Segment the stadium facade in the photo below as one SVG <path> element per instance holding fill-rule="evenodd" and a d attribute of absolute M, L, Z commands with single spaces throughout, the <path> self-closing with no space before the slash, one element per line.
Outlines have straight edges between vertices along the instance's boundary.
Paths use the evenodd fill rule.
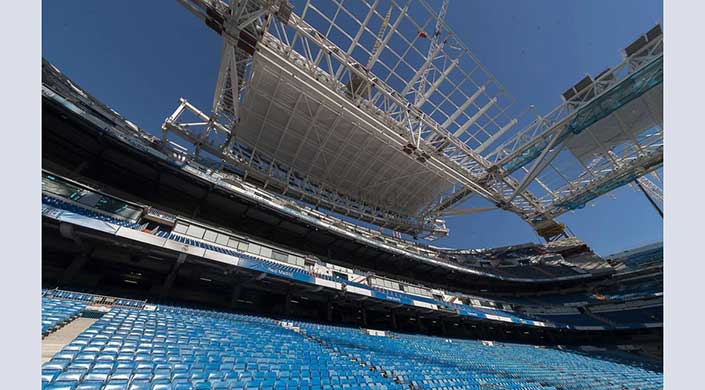
<path fill-rule="evenodd" d="M 660 364 L 663 322 L 663 247 L 656 244 L 601 258 L 554 218 L 618 187 L 634 182 L 659 209 L 660 189 L 648 178 L 662 165 L 662 31 L 657 25 L 624 49 L 624 61 L 595 76 L 587 76 L 563 94 L 564 102 L 548 115 L 528 120 L 515 112 L 515 102 L 443 22 L 447 1 L 437 9 L 424 2 L 412 5 L 377 1 L 350 6 L 332 1 L 331 9 L 349 15 L 350 27 L 309 1 L 295 7 L 285 1 L 179 1 L 224 39 L 213 106 L 208 115 L 184 99 L 163 124 L 161 138 L 144 131 L 78 85 L 45 59 L 42 69 L 43 336 L 46 340 L 79 329 L 58 351 L 46 352 L 42 384 L 51 389 L 425 389 L 662 388 Z M 431 244 L 434 239 L 448 234 L 443 217 L 483 211 L 459 208 L 473 195 L 524 218 L 547 242 L 480 249 L 450 249 Z M 346 39 L 335 40 L 332 31 L 345 31 Z M 566 170 L 566 154 L 575 169 Z"/>

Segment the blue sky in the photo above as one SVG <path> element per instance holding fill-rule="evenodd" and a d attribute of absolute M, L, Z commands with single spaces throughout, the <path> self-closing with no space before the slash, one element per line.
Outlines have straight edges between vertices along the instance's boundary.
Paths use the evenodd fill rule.
<path fill-rule="evenodd" d="M 217 71 L 221 41 L 219 37 L 174 0 L 137 1 L 127 0 L 114 2 L 66 0 L 43 2 L 42 21 L 42 55 L 92 94 L 144 129 L 156 133 L 164 120 L 175 108 L 181 96 L 200 107 L 210 107 Z M 588 73 L 593 74 L 620 61 L 620 49 L 663 19 L 662 2 L 657 0 L 591 0 L 573 1 L 551 0 L 515 1 L 501 0 L 451 0 L 446 21 L 471 50 L 523 106 L 534 104 L 538 113 L 548 112 L 560 102 L 560 93 Z M 625 186 L 591 203 L 583 209 L 560 217 L 578 237 L 584 240 L 601 255 L 662 239 L 662 221 L 641 193 Z M 452 235 L 436 244 L 455 247 L 480 247 L 506 245 L 539 240 L 531 228 L 514 215 L 499 211 L 447 219 Z"/>

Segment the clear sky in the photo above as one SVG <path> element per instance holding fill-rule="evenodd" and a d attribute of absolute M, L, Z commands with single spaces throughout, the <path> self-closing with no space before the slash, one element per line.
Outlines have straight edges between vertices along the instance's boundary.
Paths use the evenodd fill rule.
<path fill-rule="evenodd" d="M 221 38 L 174 0 L 125 0 L 116 2 L 65 0 L 43 2 L 42 30 L 42 55 L 89 92 L 145 130 L 157 133 L 164 119 L 175 109 L 180 97 L 186 98 L 199 107 L 209 107 L 217 74 Z M 575 1 L 553 0 L 451 0 L 446 21 L 471 50 L 523 106 L 534 104 L 538 113 L 546 113 L 560 103 L 560 93 L 588 73 L 593 74 L 619 62 L 621 48 L 663 19 L 662 1 L 656 0 L 587 0 Z M 639 191 L 624 187 L 590 203 L 584 209 L 559 217 L 579 237 L 601 254 L 606 254 L 662 239 L 662 220 Z M 506 245 L 539 240 L 531 228 L 514 215 L 499 210 L 481 214 L 447 219 L 452 235 L 436 244 L 454 247 L 481 247 Z"/>

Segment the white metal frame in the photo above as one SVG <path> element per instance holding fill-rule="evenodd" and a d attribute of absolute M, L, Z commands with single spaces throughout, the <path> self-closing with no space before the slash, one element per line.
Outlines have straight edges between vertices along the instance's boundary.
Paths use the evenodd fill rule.
<path fill-rule="evenodd" d="M 517 131 L 515 127 L 523 120 L 512 98 L 442 20 L 448 3 L 444 0 L 438 15 L 425 0 L 364 0 L 355 3 L 329 0 L 330 7 L 318 7 L 310 0 L 299 0 L 294 14 L 286 0 L 239 0 L 229 4 L 219 0 L 177 0 L 225 38 L 211 114 L 205 114 L 182 99 L 177 111 L 163 125 L 165 142 L 172 132 L 192 143 L 197 158 L 204 151 L 267 187 L 311 204 L 401 232 L 434 234 L 437 216 L 463 214 L 451 209 L 470 196 L 479 195 L 501 208 L 514 212 L 531 223 L 549 221 L 568 209 L 559 205 L 615 179 L 626 166 L 634 172 L 657 160 L 662 148 L 662 130 L 649 134 L 621 152 L 619 165 L 607 162 L 603 155 L 577 173 L 564 173 L 556 162 L 567 142 L 559 133 L 581 108 L 662 54 L 662 38 L 657 39 L 593 81 L 590 85 L 549 113 Z M 376 198 L 345 193 L 296 166 L 288 166 L 277 160 L 278 144 L 272 156 L 237 142 L 242 100 L 248 94 L 253 55 L 258 51 L 283 62 L 318 81 L 321 92 L 345 101 L 379 126 L 390 148 L 400 149 L 455 186 L 438 193 L 422 210 L 413 214 L 384 205 L 383 198 L 397 199 L 400 207 L 428 188 L 414 184 L 417 195 L 394 183 L 413 180 L 414 174 L 389 178 L 390 165 L 383 160 L 371 175 L 387 187 Z M 528 170 L 525 161 L 510 172 L 502 167 L 542 141 L 546 145 Z M 295 110 L 311 98 L 302 93 L 296 101 Z M 181 117 L 186 111 L 197 118 L 190 122 Z M 297 154 L 294 161 L 311 158 Z M 546 195 L 533 195 L 536 188 Z M 498 141 L 498 147 L 486 153 Z"/>

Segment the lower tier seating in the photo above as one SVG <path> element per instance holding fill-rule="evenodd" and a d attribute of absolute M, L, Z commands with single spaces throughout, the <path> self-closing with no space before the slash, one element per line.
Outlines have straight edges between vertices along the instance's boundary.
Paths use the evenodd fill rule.
<path fill-rule="evenodd" d="M 154 310 L 114 307 L 42 366 L 43 388 L 49 390 L 185 390 L 189 389 L 282 390 L 406 390 L 515 389 L 520 390 L 559 389 L 657 389 L 663 387 L 660 373 L 562 350 L 504 343 L 489 344 L 478 341 L 389 333 L 382 337 L 369 335 L 359 329 L 299 322 L 282 322 L 263 317 L 157 305 Z M 61 304 L 71 305 L 75 302 L 61 300 Z"/>
<path fill-rule="evenodd" d="M 47 334 L 51 332 L 77 316 L 85 309 L 87 303 L 56 298 L 42 297 L 42 334 Z"/>
<path fill-rule="evenodd" d="M 344 382 L 350 390 L 403 390 L 402 386 L 369 370 L 353 364 L 346 358 L 296 333 L 284 328 L 271 319 L 241 315 L 164 307 L 160 307 L 155 311 L 128 309 L 113 309 L 62 350 L 43 366 L 42 373 L 45 389 L 111 389 L 151 390 L 182 389 L 232 389 L 253 390 L 334 389 Z"/>
<path fill-rule="evenodd" d="M 380 371 L 413 389 L 555 389 L 657 389 L 663 387 L 661 375 L 652 371 L 589 357 L 580 354 L 549 348 L 538 348 L 533 346 L 503 343 L 485 344 L 479 341 L 399 334 L 393 334 L 389 337 L 372 336 L 353 329 L 302 323 L 296 323 L 309 334 L 346 355 L 375 366 Z"/>

